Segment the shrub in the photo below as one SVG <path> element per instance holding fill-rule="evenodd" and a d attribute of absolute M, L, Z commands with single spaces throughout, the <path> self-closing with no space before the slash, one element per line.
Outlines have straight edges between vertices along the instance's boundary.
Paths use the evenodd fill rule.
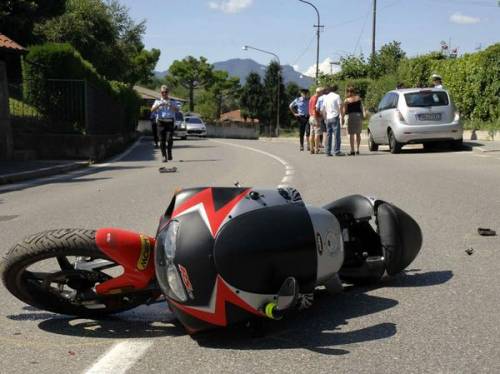
<path fill-rule="evenodd" d="M 125 130 L 128 132 L 134 132 L 136 128 L 139 117 L 140 112 L 139 111 L 141 104 L 141 99 L 135 90 L 129 86 L 124 83 L 115 81 L 111 81 L 110 83 L 112 90 L 112 94 L 115 99 L 120 103 L 124 111 L 125 118 L 124 119 L 125 123 L 122 124 L 122 131 Z"/>
<path fill-rule="evenodd" d="M 36 108 L 53 126 L 57 126 L 56 121 L 61 118 L 61 111 L 73 109 L 75 102 L 70 100 L 85 100 L 86 93 L 80 91 L 79 97 L 75 99 L 78 94 L 69 89 L 55 89 L 50 79 L 75 80 L 84 80 L 94 88 L 98 89 L 100 93 L 110 97 L 116 101 L 123 112 L 123 120 L 119 127 L 123 130 L 134 131 L 139 114 L 140 99 L 135 91 L 130 87 L 120 82 L 109 82 L 97 73 L 94 67 L 79 54 L 69 43 L 47 43 L 31 47 L 23 62 L 23 75 L 25 83 L 25 100 Z M 65 119 L 71 131 L 75 126 L 75 122 L 79 132 L 83 133 L 85 129 L 80 110 L 80 118 L 76 123 L 74 119 Z M 74 97 L 67 97 L 74 94 Z"/>
<path fill-rule="evenodd" d="M 398 83 L 397 77 L 393 75 L 387 75 L 375 80 L 373 80 L 369 86 L 367 94 L 365 100 L 365 108 L 370 111 L 375 112 L 379 103 L 384 95 L 389 91 L 395 89 Z"/>

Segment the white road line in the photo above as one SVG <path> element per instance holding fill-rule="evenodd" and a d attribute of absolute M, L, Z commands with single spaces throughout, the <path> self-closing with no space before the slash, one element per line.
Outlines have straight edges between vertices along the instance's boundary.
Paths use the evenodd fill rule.
<path fill-rule="evenodd" d="M 265 151 L 259 149 L 238 144 L 210 139 L 210 141 L 231 146 L 244 149 L 250 150 L 259 153 L 263 154 L 274 159 L 282 164 L 285 168 L 285 175 L 282 179 L 278 187 L 285 187 L 290 185 L 292 181 L 292 177 L 295 173 L 295 168 L 285 160 L 275 155 Z"/>
<path fill-rule="evenodd" d="M 477 157 L 485 158 L 489 158 L 492 157 L 488 155 L 476 154 L 473 153 L 472 156 Z"/>
<path fill-rule="evenodd" d="M 108 352 L 107 352 L 91 367 L 84 372 L 84 374 L 124 374 L 139 358 L 143 356 L 153 343 L 152 342 L 138 341 L 125 341 L 114 345 Z"/>

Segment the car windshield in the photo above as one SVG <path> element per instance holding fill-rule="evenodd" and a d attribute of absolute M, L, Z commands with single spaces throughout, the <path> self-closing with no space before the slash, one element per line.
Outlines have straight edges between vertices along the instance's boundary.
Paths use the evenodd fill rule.
<path fill-rule="evenodd" d="M 448 95 L 443 91 L 434 91 L 426 90 L 428 91 L 423 91 L 408 93 L 404 95 L 408 107 L 422 107 L 441 106 L 445 106 L 449 104 Z"/>
<path fill-rule="evenodd" d="M 175 112 L 175 120 L 178 121 L 183 121 L 183 117 L 182 113 L 178 112 Z"/>
<path fill-rule="evenodd" d="M 197 124 L 201 124 L 202 122 L 199 118 L 193 117 L 187 117 L 186 120 L 186 122 L 191 123 Z"/>

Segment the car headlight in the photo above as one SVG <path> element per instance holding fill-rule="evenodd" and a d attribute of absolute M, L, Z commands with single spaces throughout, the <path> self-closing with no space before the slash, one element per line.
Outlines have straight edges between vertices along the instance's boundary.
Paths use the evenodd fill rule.
<path fill-rule="evenodd" d="M 179 228 L 179 222 L 176 220 L 172 220 L 164 230 L 159 234 L 156 242 L 155 259 L 155 268 L 158 282 L 163 292 L 167 295 L 171 296 L 183 302 L 187 300 L 187 296 L 183 286 L 183 284 L 174 261 L 176 252 L 177 237 Z"/>

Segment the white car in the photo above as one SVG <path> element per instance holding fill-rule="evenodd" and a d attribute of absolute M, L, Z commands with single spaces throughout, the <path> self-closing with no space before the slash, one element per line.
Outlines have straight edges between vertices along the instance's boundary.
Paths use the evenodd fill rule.
<path fill-rule="evenodd" d="M 377 151 L 379 145 L 388 144 L 392 153 L 398 153 L 403 145 L 408 144 L 421 143 L 426 148 L 430 148 L 437 143 L 445 142 L 457 148 L 462 147 L 463 127 L 460 118 L 447 91 L 442 89 L 430 88 L 415 88 L 409 89 L 394 90 L 387 93 L 379 104 L 377 112 L 370 117 L 368 128 L 368 143 L 370 151 Z"/>
<path fill-rule="evenodd" d="M 194 116 L 185 116 L 184 119 L 184 123 L 186 127 L 187 135 L 190 136 L 206 137 L 207 133 L 206 127 L 205 124 L 201 118 Z"/>
<path fill-rule="evenodd" d="M 182 112 L 177 111 L 179 112 L 175 112 L 174 134 L 174 137 L 176 137 L 180 138 L 184 140 L 187 139 L 187 135 L 186 126 L 184 121 L 184 117 L 182 113 Z"/>

